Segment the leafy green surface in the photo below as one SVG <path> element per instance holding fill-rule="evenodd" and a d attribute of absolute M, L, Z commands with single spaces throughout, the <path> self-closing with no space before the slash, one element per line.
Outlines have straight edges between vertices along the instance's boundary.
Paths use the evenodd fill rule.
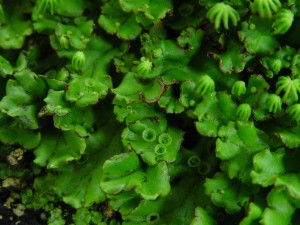
<path fill-rule="evenodd" d="M 252 54 L 271 54 L 279 44 L 275 37 L 271 35 L 270 35 L 272 31 L 270 26 L 272 22 L 271 20 L 254 17 L 252 17 L 248 24 L 247 22 L 242 23 L 242 29 L 239 34 L 241 41 L 243 41 L 248 52 Z"/>
<path fill-rule="evenodd" d="M 300 91 L 299 22 L 300 6 L 297 1 L 261 0 L 218 1 L 214 0 L 98 0 L 14 0 L 0 0 L 0 168 L 2 212 L 10 212 L 1 219 L 3 224 L 19 224 L 122 225 L 155 224 L 159 225 L 272 224 L 299 224 L 300 192 L 299 166 L 300 154 L 300 110 L 299 95 Z M 20 210 L 26 214 L 17 217 Z M 24 219 L 35 218 L 34 222 Z"/>
<path fill-rule="evenodd" d="M 244 182 L 249 182 L 250 178 L 250 173 L 252 165 L 253 156 L 257 153 L 268 148 L 267 138 L 263 132 L 255 128 L 253 122 L 229 122 L 227 126 L 222 126 L 218 133 L 219 138 L 217 139 L 216 146 L 216 153 L 217 157 L 223 160 L 221 164 L 221 169 L 227 172 L 229 178 L 237 178 Z"/>
<path fill-rule="evenodd" d="M 196 108 L 194 113 L 198 118 L 199 121 L 195 123 L 198 132 L 203 135 L 211 137 L 217 137 L 218 132 L 221 126 L 226 125 L 228 121 L 234 120 L 235 118 L 236 104 L 232 100 L 228 94 L 220 92 L 219 94 L 213 93 L 210 95 L 205 96 L 202 102 L 198 104 Z"/>
<path fill-rule="evenodd" d="M 48 129 L 45 135 L 42 134 L 42 139 L 40 144 L 35 150 L 36 159 L 33 161 L 37 164 L 41 166 L 46 166 L 49 168 L 56 168 L 63 164 L 73 160 L 79 159 L 84 152 L 86 147 L 86 144 L 84 139 L 78 136 L 75 132 L 71 131 L 65 131 L 61 132 L 57 130 L 52 129 L 52 130 Z"/>
<path fill-rule="evenodd" d="M 155 165 L 156 166 L 150 167 L 145 171 L 141 170 L 141 165 L 139 159 L 135 153 L 125 153 L 121 155 L 117 155 L 104 163 L 103 168 L 103 180 L 101 183 L 101 187 L 106 193 L 111 194 L 117 194 L 123 191 L 128 191 L 134 188 L 136 193 L 140 194 L 143 198 L 148 200 L 152 200 L 156 199 L 160 195 L 164 196 L 168 194 L 170 190 L 168 173 L 166 164 L 162 162 Z"/>
<path fill-rule="evenodd" d="M 4 6 L 6 10 L 5 15 L 5 23 L 1 24 L 0 35 L 0 47 L 4 49 L 20 49 L 24 43 L 25 39 L 25 37 L 31 35 L 32 33 L 32 21 L 27 19 L 26 20 L 26 16 L 22 10 L 18 10 L 23 7 L 24 7 L 23 3 L 19 1 L 15 3 L 17 5 L 11 4 L 8 2 L 5 3 Z"/>
<path fill-rule="evenodd" d="M 140 1 L 134 0 L 136 1 L 128 0 L 120 0 L 120 4 L 122 9 L 125 12 L 132 12 L 136 13 L 139 12 L 143 12 L 146 17 L 156 23 L 161 19 L 163 19 L 166 15 L 166 14 L 172 10 L 172 4 L 170 0 L 165 0 L 161 1 L 157 0 L 138 0 Z"/>
<path fill-rule="evenodd" d="M 117 34 L 118 37 L 123 39 L 126 40 L 130 40 L 134 39 L 141 33 L 142 29 L 141 25 L 136 22 L 136 18 L 135 14 L 128 14 L 123 11 L 117 1 L 110 1 L 103 7 L 101 16 L 100 16 L 98 21 L 99 25 L 109 33 L 112 34 Z"/>
<path fill-rule="evenodd" d="M 218 206 L 225 208 L 226 212 L 231 213 L 235 213 L 241 211 L 241 206 L 245 205 L 252 195 L 253 187 L 244 186 L 236 180 L 231 180 L 223 173 L 217 173 L 214 177 L 210 179 L 206 179 L 204 186 L 205 190 L 205 193 L 211 197 L 212 202 Z"/>
<path fill-rule="evenodd" d="M 175 128 L 169 127 L 167 129 L 167 124 L 165 119 L 149 119 L 147 120 L 138 120 L 130 125 L 123 131 L 122 136 L 123 142 L 126 147 L 133 150 L 142 157 L 143 161 L 150 165 L 152 165 L 159 161 L 163 160 L 167 162 L 175 162 L 177 153 L 179 151 L 180 145 L 182 141 L 182 137 L 183 133 L 179 130 Z M 154 134 L 153 139 L 149 140 L 145 136 L 148 129 L 152 129 Z M 167 144 L 162 143 L 159 138 L 164 135 L 168 135 L 169 140 Z"/>
<path fill-rule="evenodd" d="M 213 54 L 212 56 L 219 61 L 219 65 L 221 70 L 225 73 L 229 73 L 229 74 L 233 72 L 239 73 L 243 71 L 245 67 L 247 59 L 247 55 L 243 53 L 243 46 L 239 42 L 232 40 L 234 41 L 229 42 L 226 47 L 228 49 L 222 54 Z"/>

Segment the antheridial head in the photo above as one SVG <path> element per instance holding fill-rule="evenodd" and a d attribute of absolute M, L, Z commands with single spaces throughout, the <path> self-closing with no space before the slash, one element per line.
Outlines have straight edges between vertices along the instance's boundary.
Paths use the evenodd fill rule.
<path fill-rule="evenodd" d="M 197 88 L 196 91 L 200 96 L 202 96 L 206 94 L 212 93 L 214 91 L 215 87 L 215 85 L 214 80 L 207 75 L 203 75 L 199 80 L 197 84 Z"/>
<path fill-rule="evenodd" d="M 72 67 L 73 65 L 74 69 L 79 70 L 81 70 L 83 67 L 85 63 L 86 58 L 85 57 L 84 53 L 81 51 L 76 52 L 73 56 L 72 61 Z"/>
<path fill-rule="evenodd" d="M 156 155 L 162 155 L 166 153 L 167 149 L 165 145 L 161 144 L 157 144 L 154 148 L 154 151 Z"/>
<path fill-rule="evenodd" d="M 273 70 L 275 74 L 278 74 L 282 67 L 282 61 L 279 59 L 274 59 L 271 63 L 271 69 Z"/>
<path fill-rule="evenodd" d="M 294 104 L 287 109 L 286 112 L 291 116 L 292 116 L 293 119 L 298 122 L 300 121 L 300 103 L 296 103 L 298 104 Z"/>
<path fill-rule="evenodd" d="M 143 132 L 142 134 L 143 140 L 145 140 L 147 142 L 154 142 L 156 139 L 156 131 L 154 129 L 150 128 L 146 128 Z"/>
<path fill-rule="evenodd" d="M 69 42 L 68 38 L 64 35 L 59 38 L 59 43 L 62 49 L 68 49 L 69 47 Z"/>
<path fill-rule="evenodd" d="M 274 94 L 270 94 L 270 95 L 267 100 L 266 103 L 266 105 L 270 113 L 271 112 L 276 113 L 276 112 L 281 110 L 282 108 L 282 103 L 281 99 L 278 95 Z"/>
<path fill-rule="evenodd" d="M 232 95 L 236 96 L 240 96 L 246 93 L 246 85 L 244 81 L 236 81 L 233 86 L 231 91 Z"/>
<path fill-rule="evenodd" d="M 38 0 L 37 3 L 39 12 L 40 11 L 46 11 L 48 8 L 52 16 L 54 13 L 54 12 L 56 9 L 58 2 L 57 0 Z"/>
<path fill-rule="evenodd" d="M 146 57 L 142 57 L 140 60 L 140 62 L 138 66 L 137 67 L 137 72 L 141 75 L 145 75 L 150 73 L 152 69 L 153 65 L 151 61 L 150 60 L 145 58 Z"/>
<path fill-rule="evenodd" d="M 154 49 L 152 53 L 152 54 L 155 58 L 159 58 L 162 54 L 163 53 L 161 49 L 159 48 L 155 49 Z"/>
<path fill-rule="evenodd" d="M 238 120 L 243 121 L 248 121 L 251 115 L 251 106 L 248 104 L 244 103 L 244 104 L 239 105 L 236 112 L 236 116 Z"/>
<path fill-rule="evenodd" d="M 155 223 L 160 219 L 160 215 L 157 213 L 150 213 L 149 216 L 148 214 L 146 219 L 148 223 Z"/>
<path fill-rule="evenodd" d="M 189 156 L 188 163 L 187 161 L 189 167 L 197 167 L 199 166 L 201 161 L 199 157 L 195 155 L 190 157 Z"/>
<path fill-rule="evenodd" d="M 272 26 L 274 30 L 273 34 L 284 34 L 290 29 L 292 25 L 294 20 L 294 16 L 293 12 L 289 9 L 281 9 L 276 13 L 274 22 L 273 22 Z"/>
<path fill-rule="evenodd" d="M 171 144 L 172 140 L 172 138 L 169 134 L 165 133 L 163 133 L 158 137 L 158 141 L 159 143 L 167 146 Z"/>

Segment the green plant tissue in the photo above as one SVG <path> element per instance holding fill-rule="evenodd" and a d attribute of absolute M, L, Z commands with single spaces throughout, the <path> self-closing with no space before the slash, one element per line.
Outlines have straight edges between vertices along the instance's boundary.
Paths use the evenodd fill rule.
<path fill-rule="evenodd" d="M 257 225 L 283 225 L 300 224 L 300 39 L 300 2 L 296 0 L 107 0 L 0 0 L 0 169 L 2 204 L 13 215 L 11 221 L 2 220 L 4 224 L 95 225 Z"/>

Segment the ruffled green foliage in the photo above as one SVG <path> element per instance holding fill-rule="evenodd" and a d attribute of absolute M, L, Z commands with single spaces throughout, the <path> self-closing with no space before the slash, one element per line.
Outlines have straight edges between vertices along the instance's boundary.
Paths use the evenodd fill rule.
<path fill-rule="evenodd" d="M 142 158 L 147 164 L 152 165 L 159 161 L 163 160 L 167 162 L 175 162 L 177 153 L 179 151 L 182 140 L 183 135 L 182 131 L 167 125 L 167 121 L 163 118 L 162 119 L 150 118 L 151 119 L 139 120 L 133 122 L 123 131 L 122 136 L 124 145 L 133 150 L 138 154 L 140 154 Z"/>
<path fill-rule="evenodd" d="M 267 19 L 255 17 L 256 16 L 252 16 L 248 22 L 244 22 L 241 24 L 242 28 L 239 32 L 239 37 L 250 54 L 263 54 L 268 55 L 270 54 L 278 47 L 279 43 L 277 39 L 273 36 L 271 35 L 272 33 L 272 21 Z"/>
<path fill-rule="evenodd" d="M 136 15 L 134 14 L 129 14 L 123 11 L 118 1 L 111 0 L 105 4 L 102 9 L 102 13 L 98 21 L 99 25 L 109 33 L 112 34 L 117 34 L 118 37 L 123 39 L 126 40 L 130 40 L 134 39 L 140 34 L 142 30 L 142 26 L 136 20 Z"/>
<path fill-rule="evenodd" d="M 145 199 L 148 200 L 154 200 L 161 196 L 167 195 L 170 191 L 169 178 L 168 174 L 167 165 L 163 162 L 158 163 L 154 166 L 149 168 L 145 171 L 142 170 L 141 165 L 139 159 L 135 153 L 131 152 L 132 153 L 124 153 L 120 155 L 117 155 L 104 163 L 103 168 L 103 180 L 100 185 L 103 191 L 109 194 L 117 194 L 123 191 L 129 191 L 134 188 L 135 192 Z"/>
<path fill-rule="evenodd" d="M 59 23 L 57 23 L 55 30 L 55 35 L 52 35 L 50 41 L 51 39 L 51 44 L 55 49 L 60 50 L 68 49 L 70 47 L 80 50 L 85 49 L 87 44 L 90 40 L 93 29 L 94 24 L 93 21 L 89 20 L 90 21 L 80 21 L 73 25 L 66 25 Z M 61 40 L 61 38 L 65 38 L 65 40 Z"/>
<path fill-rule="evenodd" d="M 25 129 L 16 124 L 16 121 L 11 118 L 8 116 L 2 113 L 0 113 L 0 119 L 1 123 L 0 132 L 0 137 L 1 143 L 12 145 L 16 144 L 21 146 L 27 149 L 32 149 L 38 146 L 39 144 L 41 139 L 41 135 L 39 131 L 37 131 L 29 129 Z"/>
<path fill-rule="evenodd" d="M 206 179 L 206 181 L 204 185 L 205 193 L 210 196 L 211 199 L 214 204 L 220 207 L 224 207 L 227 213 L 235 213 L 240 211 L 243 206 L 249 201 L 250 196 L 254 194 L 257 188 L 250 187 L 245 185 L 244 186 L 236 180 L 232 180 L 227 177 L 225 173 L 219 172 L 221 173 L 216 173 L 214 177 Z"/>
<path fill-rule="evenodd" d="M 166 16 L 166 14 L 171 12 L 172 8 L 172 4 L 171 0 L 151 0 L 153 1 L 145 0 L 133 0 L 135 1 L 129 0 L 120 0 L 120 5 L 123 11 L 126 12 L 130 12 L 135 13 L 142 12 L 147 19 L 154 23 L 157 23 Z"/>
<path fill-rule="evenodd" d="M 0 22 L 1 29 L 0 30 L 0 47 L 3 49 L 19 49 L 23 46 L 26 36 L 32 35 L 32 21 L 27 18 L 26 11 L 26 7 L 27 1 L 18 1 L 11 5 L 8 1 L 4 1 L 2 7 L 2 11 L 6 14 L 2 16 L 4 21 L 2 23 Z"/>
<path fill-rule="evenodd" d="M 211 137 L 217 137 L 220 127 L 227 124 L 230 120 L 234 120 L 236 111 L 236 105 L 229 95 L 223 92 L 219 92 L 218 95 L 214 94 L 204 97 L 203 101 L 197 105 L 194 114 L 198 117 L 198 121 L 195 124 L 197 129 L 200 134 Z"/>
<path fill-rule="evenodd" d="M 178 161 L 168 167 L 171 183 L 172 192 L 166 196 L 153 200 L 140 199 L 136 193 L 131 192 L 123 193 L 116 195 L 109 195 L 113 209 L 122 213 L 124 220 L 123 224 L 181 224 L 186 222 L 196 224 L 216 224 L 216 220 L 211 216 L 218 213 L 218 211 L 214 211 L 214 206 L 209 201 L 208 197 L 204 195 L 203 184 L 204 178 L 198 173 L 197 168 L 188 168 L 188 160 L 193 154 L 184 150 L 177 157 Z M 203 154 L 207 156 L 206 151 L 208 149 L 203 149 Z M 167 206 L 169 207 L 163 207 L 170 202 L 173 202 Z M 175 193 L 180 193 L 180 195 L 176 195 Z M 198 179 L 190 179 L 193 177 Z M 178 182 L 173 183 L 175 180 Z"/>
<path fill-rule="evenodd" d="M 230 42 L 225 44 L 223 47 L 227 49 L 223 54 L 219 54 L 215 53 L 211 54 L 212 57 L 218 60 L 220 69 L 222 70 L 222 72 L 230 74 L 234 72 L 239 73 L 244 70 L 247 61 L 249 57 L 244 53 L 242 44 L 239 41 L 235 40 L 231 40 Z"/>
<path fill-rule="evenodd" d="M 54 130 L 52 131 L 48 129 L 46 134 L 42 135 L 42 139 L 40 144 L 35 150 L 36 160 L 35 158 L 35 163 L 41 166 L 46 166 L 49 168 L 56 168 L 60 165 L 67 162 L 74 160 L 79 159 L 81 155 L 85 152 L 86 145 L 84 139 L 78 136 L 75 132 L 71 131 L 65 131 L 61 132 Z"/>
<path fill-rule="evenodd" d="M 2 77 L 6 77 L 8 75 L 12 75 L 14 71 L 14 69 L 8 60 L 7 61 L 4 57 L 0 56 L 0 68 L 1 66 L 0 74 Z"/>
<path fill-rule="evenodd" d="M 6 193 L 19 197 L 26 208 L 40 213 L 44 223 L 52 225 L 62 224 L 83 225 L 180 225 L 253 224 L 276 225 L 299 224 L 300 192 L 299 170 L 300 150 L 300 68 L 299 37 L 300 6 L 298 1 L 262 0 L 172 0 L 36 0 L 0 0 L 0 172 L 2 200 L 7 202 Z"/>
<path fill-rule="evenodd" d="M 216 146 L 216 151 L 217 157 L 222 160 L 221 165 L 221 169 L 227 172 L 229 178 L 237 178 L 244 182 L 249 182 L 253 156 L 257 153 L 269 147 L 267 143 L 267 138 L 265 134 L 261 131 L 255 128 L 253 123 L 249 122 L 229 122 L 227 126 L 221 127 L 218 133 L 219 138 L 217 139 Z"/>

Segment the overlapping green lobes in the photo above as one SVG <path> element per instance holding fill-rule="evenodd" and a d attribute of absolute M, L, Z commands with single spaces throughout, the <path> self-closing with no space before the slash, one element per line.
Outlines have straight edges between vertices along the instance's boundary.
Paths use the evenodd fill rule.
<path fill-rule="evenodd" d="M 18 0 L 15 5 L 7 1 L 0 2 L 0 123 L 0 138 L 1 144 L 33 150 L 35 166 L 46 168 L 46 175 L 38 174 L 34 187 L 43 186 L 48 194 L 39 200 L 40 191 L 37 187 L 33 195 L 24 193 L 24 199 L 32 197 L 36 209 L 43 207 L 49 215 L 48 224 L 55 224 L 55 218 L 60 218 L 58 223 L 64 223 L 63 211 L 49 203 L 62 201 L 79 210 L 73 215 L 73 223 L 114 224 L 116 218 L 106 218 L 96 212 L 94 206 L 107 200 L 108 205 L 120 213 L 124 224 L 178 224 L 205 225 L 216 224 L 222 210 L 228 214 L 221 221 L 238 219 L 241 224 L 286 224 L 297 223 L 296 213 L 300 206 L 299 157 L 299 69 L 300 61 L 297 46 L 290 37 L 297 33 L 299 4 L 294 1 L 263 0 L 245 1 L 229 1 L 203 0 L 197 1 L 143 0 L 139 1 L 129 0 L 95 2 L 78 0 L 48 1 L 41 0 L 36 2 Z M 17 52 L 10 49 L 23 49 Z"/>

